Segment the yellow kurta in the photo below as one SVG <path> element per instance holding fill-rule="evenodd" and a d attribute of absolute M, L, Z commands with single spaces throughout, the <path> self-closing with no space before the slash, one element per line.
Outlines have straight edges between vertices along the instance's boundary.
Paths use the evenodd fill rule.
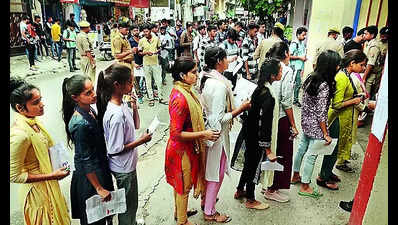
<path fill-rule="evenodd" d="M 10 182 L 17 183 L 23 183 L 19 191 L 19 198 L 23 212 L 25 225 L 69 225 L 71 222 L 70 217 L 65 199 L 61 192 L 59 184 L 57 180 L 50 180 L 30 183 L 26 183 L 29 174 L 48 174 L 52 172 L 52 167 L 48 151 L 49 147 L 54 146 L 51 138 L 40 123 L 36 121 L 25 117 L 17 113 L 15 123 L 11 126 L 10 133 Z M 31 126 L 36 123 L 39 127 L 41 133 L 36 133 Z"/>
<path fill-rule="evenodd" d="M 349 79 L 344 72 L 340 71 L 335 77 L 336 85 L 336 90 L 335 95 L 332 101 L 331 107 L 329 108 L 328 115 L 328 121 L 329 127 L 338 116 L 340 124 L 339 132 L 338 155 L 338 163 L 350 159 L 352 145 L 353 143 L 353 127 L 356 126 L 357 122 L 354 118 L 354 107 L 353 105 L 343 108 L 343 102 L 349 100 L 353 98 L 354 91 Z"/>

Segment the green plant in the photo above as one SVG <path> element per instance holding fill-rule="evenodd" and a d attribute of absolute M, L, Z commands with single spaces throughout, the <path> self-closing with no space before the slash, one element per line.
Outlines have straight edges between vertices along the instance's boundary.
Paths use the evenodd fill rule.
<path fill-rule="evenodd" d="M 287 11 L 288 9 L 288 5 L 293 1 L 291 0 L 270 0 L 272 1 L 266 0 L 239 0 L 244 8 L 253 13 L 261 18 L 265 18 L 267 15 L 271 15 L 275 13 L 275 12 L 279 12 L 283 13 Z"/>
<path fill-rule="evenodd" d="M 284 34 L 285 37 L 289 42 L 292 41 L 292 37 L 293 29 L 291 26 L 287 26 L 285 29 Z"/>

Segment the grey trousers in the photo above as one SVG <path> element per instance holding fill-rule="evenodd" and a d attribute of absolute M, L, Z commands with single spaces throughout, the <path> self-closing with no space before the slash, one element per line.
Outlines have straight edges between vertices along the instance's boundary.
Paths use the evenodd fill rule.
<path fill-rule="evenodd" d="M 134 172 L 128 173 L 121 173 L 113 172 L 112 170 L 112 173 L 116 179 L 118 189 L 124 188 L 125 190 L 126 198 L 126 202 L 127 208 L 126 212 L 122 214 L 118 214 L 118 224 L 121 225 L 136 225 L 136 215 L 138 207 L 138 187 L 136 170 L 132 171 Z"/>

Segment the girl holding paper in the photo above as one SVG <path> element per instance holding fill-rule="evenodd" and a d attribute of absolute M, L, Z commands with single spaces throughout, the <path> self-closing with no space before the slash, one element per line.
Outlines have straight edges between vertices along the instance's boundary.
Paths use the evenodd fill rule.
<path fill-rule="evenodd" d="M 98 99 L 97 104 L 99 121 L 103 128 L 108 158 L 109 160 L 109 167 L 117 182 L 118 189 L 125 188 L 127 211 L 122 214 L 118 214 L 119 225 L 136 225 L 136 214 L 138 206 L 138 187 L 136 170 L 136 166 L 138 159 L 137 147 L 151 140 L 152 136 L 145 131 L 138 139 L 135 135 L 135 129 L 140 129 L 140 120 L 136 103 L 133 97 L 128 96 L 132 92 L 134 78 L 129 67 L 115 63 L 99 73 L 97 87 L 97 93 Z M 127 105 L 131 104 L 132 109 Z"/>
<path fill-rule="evenodd" d="M 172 71 L 172 76 L 174 80 L 174 86 L 171 92 L 169 103 L 170 125 L 170 137 L 167 144 L 165 159 L 165 167 L 166 181 L 174 188 L 175 206 L 175 217 L 178 225 L 184 224 L 189 225 L 193 224 L 186 218 L 197 213 L 197 211 L 187 211 L 188 201 L 188 195 L 193 185 L 194 189 L 194 197 L 204 196 L 206 191 L 205 173 L 206 159 L 206 146 L 204 140 L 216 141 L 219 137 L 221 133 L 210 129 L 205 130 L 202 107 L 198 97 L 192 90 L 197 81 L 197 66 L 191 57 L 184 56 L 176 59 Z"/>
<path fill-rule="evenodd" d="M 263 210 L 268 208 L 269 205 L 256 200 L 255 197 L 255 185 L 259 183 L 261 172 L 261 162 L 267 158 L 272 162 L 273 162 L 277 159 L 274 153 L 276 149 L 276 134 L 278 128 L 277 123 L 279 119 L 279 101 L 272 88 L 271 85 L 274 81 L 280 81 L 282 74 L 282 67 L 279 60 L 274 58 L 266 58 L 260 69 L 258 84 L 258 86 L 252 94 L 251 103 L 252 105 L 248 113 L 247 126 L 250 128 L 245 139 L 247 146 L 245 153 L 245 159 L 244 166 L 234 198 L 239 199 L 245 197 L 247 198 L 246 204 L 246 208 Z"/>
<path fill-rule="evenodd" d="M 304 91 L 303 92 L 302 108 L 301 123 L 303 134 L 300 139 L 298 150 L 293 165 L 294 174 L 291 183 L 301 183 L 298 195 L 318 198 L 322 196 L 319 192 L 314 190 L 310 187 L 310 183 L 317 155 L 306 154 L 308 149 L 315 140 L 325 140 L 325 144 L 328 145 L 333 141 L 329 135 L 328 124 L 328 112 L 330 101 L 334 96 L 336 88 L 336 83 L 334 79 L 338 70 L 341 58 L 337 52 L 330 50 L 328 50 L 321 53 L 317 60 L 317 63 L 314 72 L 310 74 L 303 84 Z M 303 156 L 304 158 L 304 166 L 301 179 L 299 175 Z"/>
<path fill-rule="evenodd" d="M 206 221 L 227 222 L 232 219 L 227 215 L 222 215 L 216 211 L 215 206 L 218 193 L 224 178 L 224 174 L 230 175 L 230 168 L 229 164 L 230 160 L 230 147 L 229 132 L 232 126 L 233 119 L 240 114 L 250 108 L 250 101 L 246 100 L 237 108 L 234 107 L 232 88 L 232 83 L 225 77 L 221 74 L 228 68 L 228 62 L 225 50 L 219 47 L 215 47 L 206 49 L 205 56 L 205 67 L 201 77 L 200 89 L 202 102 L 207 119 L 206 123 L 207 127 L 221 132 L 220 138 L 215 142 L 208 142 L 209 150 L 207 151 L 206 170 L 206 179 L 207 183 L 204 212 L 204 217 Z"/>
<path fill-rule="evenodd" d="M 88 224 L 86 210 L 86 200 L 91 197 L 98 194 L 105 201 L 109 201 L 111 197 L 110 191 L 114 190 L 112 179 L 107 160 L 105 141 L 101 127 L 98 122 L 96 113 L 90 105 L 96 103 L 96 95 L 94 91 L 94 85 L 89 77 L 80 75 L 75 75 L 69 78 L 65 78 L 62 86 L 63 98 L 62 109 L 68 143 L 73 143 L 75 152 L 74 159 L 76 169 L 73 173 L 70 190 L 71 200 L 72 218 L 76 219 L 80 219 L 80 224 Z M 105 218 L 94 223 L 105 225 L 107 219 Z"/>
<path fill-rule="evenodd" d="M 348 165 L 351 154 L 351 150 L 353 142 L 356 138 L 358 115 L 358 108 L 360 110 L 365 99 L 364 93 L 360 94 L 362 92 L 356 86 L 351 76 L 351 73 L 361 73 L 366 69 L 367 57 L 361 50 L 351 50 L 347 52 L 342 60 L 342 70 L 335 76 L 336 84 L 336 92 L 328 113 L 328 120 L 331 125 L 330 131 L 332 132 L 332 128 L 336 129 L 336 139 L 338 136 L 338 143 L 332 155 L 324 157 L 322 167 L 317 182 L 318 185 L 323 186 L 331 180 L 333 167 L 337 160 L 336 168 L 345 172 L 353 173 L 355 171 Z"/>
<path fill-rule="evenodd" d="M 12 77 L 10 80 L 10 101 L 12 109 L 16 112 L 15 116 L 15 120 L 10 129 L 10 182 L 15 183 L 22 183 L 19 194 L 20 203 L 23 207 L 24 224 L 40 225 L 63 224 L 69 225 L 71 222 L 66 202 L 59 185 L 58 181 L 69 175 L 69 171 L 65 167 L 57 170 L 53 171 L 49 154 L 49 150 L 54 144 L 52 139 L 37 117 L 44 115 L 44 105 L 41 99 L 40 90 L 36 87 L 19 78 Z"/>
<path fill-rule="evenodd" d="M 289 47 L 284 41 L 274 43 L 267 53 L 265 57 L 272 57 L 281 61 L 282 71 L 282 77 L 280 81 L 276 81 L 271 84 L 278 101 L 279 105 L 278 115 L 275 115 L 278 119 L 277 140 L 275 140 L 277 144 L 275 154 L 281 157 L 277 162 L 284 166 L 284 171 L 269 171 L 265 172 L 267 179 L 262 179 L 262 192 L 265 198 L 279 202 L 285 202 L 289 201 L 289 196 L 279 191 L 281 189 L 290 189 L 290 182 L 292 166 L 293 150 L 293 138 L 297 136 L 298 132 L 295 124 L 295 120 L 293 112 L 294 87 L 294 81 L 293 70 L 288 66 L 290 61 Z M 269 182 L 271 178 L 273 182 Z M 273 175 L 273 178 L 268 177 Z"/>

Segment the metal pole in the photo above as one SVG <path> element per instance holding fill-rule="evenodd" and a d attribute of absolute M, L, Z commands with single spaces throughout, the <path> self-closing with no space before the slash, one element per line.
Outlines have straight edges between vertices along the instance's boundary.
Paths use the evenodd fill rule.
<path fill-rule="evenodd" d="M 43 13 L 42 11 L 43 15 L 43 19 L 42 22 L 43 20 L 43 24 L 46 18 L 45 9 L 45 5 L 44 0 L 42 0 L 42 7 Z"/>

